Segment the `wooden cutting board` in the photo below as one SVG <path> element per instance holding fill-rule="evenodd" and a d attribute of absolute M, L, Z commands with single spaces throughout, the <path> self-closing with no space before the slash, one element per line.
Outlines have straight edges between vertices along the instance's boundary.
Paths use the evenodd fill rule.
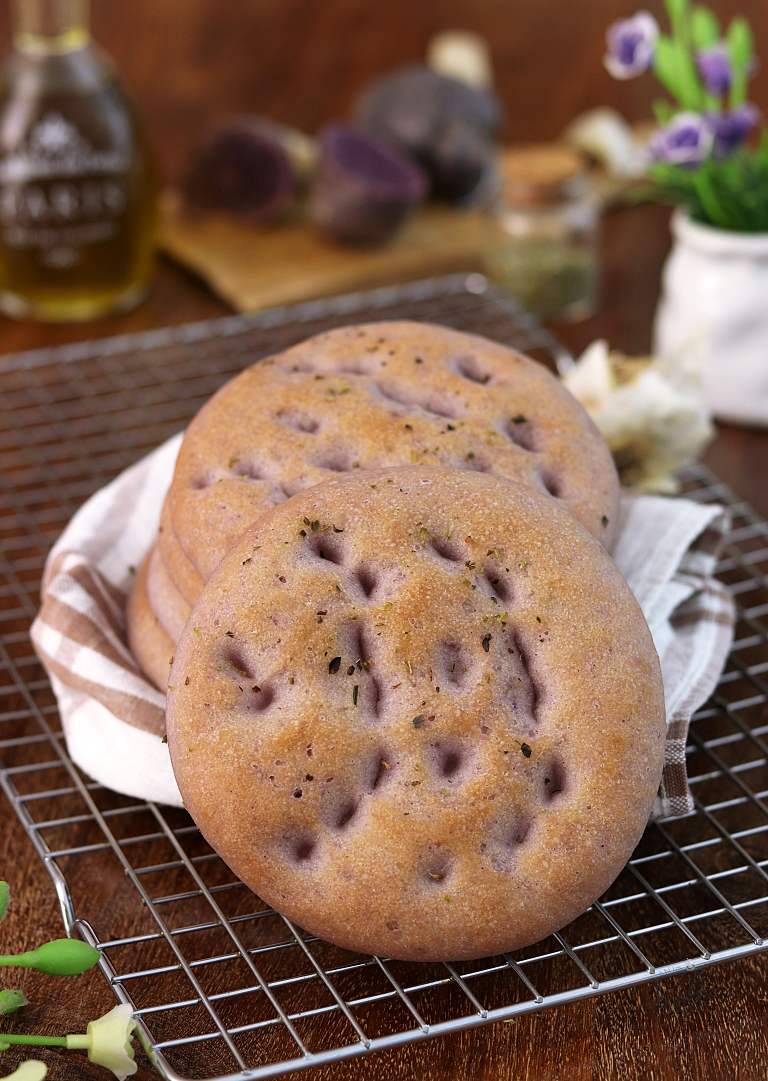
<path fill-rule="evenodd" d="M 221 216 L 186 218 L 181 211 L 180 200 L 176 192 L 166 191 L 161 201 L 160 245 L 167 254 L 202 277 L 218 295 L 242 313 L 314 298 L 453 272 L 482 270 L 483 252 L 504 236 L 489 215 L 478 211 L 464 212 L 445 206 L 432 205 L 421 208 L 387 245 L 374 248 L 343 246 L 324 239 L 312 226 L 299 221 L 268 227 L 243 225 Z"/>

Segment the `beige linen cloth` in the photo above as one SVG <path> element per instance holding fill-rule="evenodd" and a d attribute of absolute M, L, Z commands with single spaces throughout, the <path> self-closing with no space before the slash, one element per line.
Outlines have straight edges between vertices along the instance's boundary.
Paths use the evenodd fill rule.
<path fill-rule="evenodd" d="M 51 679 L 57 698 L 70 757 L 91 777 L 110 788 L 135 797 L 175 805 L 181 804 L 164 738 L 164 697 L 143 676 L 125 643 L 124 606 L 131 579 L 157 533 L 162 503 L 169 484 L 182 437 L 178 434 L 95 494 L 76 514 L 49 554 L 44 574 L 41 610 L 31 629 L 33 644 Z M 724 509 L 680 499 L 623 494 L 613 556 L 643 609 L 661 660 L 667 711 L 666 766 L 653 817 L 685 814 L 693 808 L 686 775 L 684 748 L 690 716 L 712 692 L 726 659 L 733 633 L 734 609 L 728 590 L 711 576 L 728 524 Z"/>

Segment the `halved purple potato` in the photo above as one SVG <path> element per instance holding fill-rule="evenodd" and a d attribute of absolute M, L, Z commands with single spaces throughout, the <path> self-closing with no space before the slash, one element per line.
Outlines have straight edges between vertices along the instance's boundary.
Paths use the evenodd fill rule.
<path fill-rule="evenodd" d="M 501 122 L 501 106 L 494 96 L 425 67 L 412 67 L 391 74 L 375 81 L 365 90 L 356 107 L 356 117 L 365 128 L 391 140 L 420 163 L 431 178 L 433 194 L 452 200 L 468 200 L 494 168 L 494 137 Z"/>
<path fill-rule="evenodd" d="M 284 216 L 294 203 L 306 164 L 305 159 L 311 156 L 304 145 L 311 146 L 311 140 L 294 130 L 261 117 L 240 116 L 229 119 L 210 132 L 194 155 L 184 189 L 187 207 L 195 210 L 214 211 L 259 222 L 273 222 Z"/>
<path fill-rule="evenodd" d="M 315 225 L 333 239 L 349 243 L 381 243 L 388 239 L 400 225 L 410 210 L 425 199 L 428 191 L 428 180 L 421 168 L 388 141 L 352 126 L 337 124 L 326 128 L 319 134 L 320 157 L 309 206 L 310 216 Z"/>

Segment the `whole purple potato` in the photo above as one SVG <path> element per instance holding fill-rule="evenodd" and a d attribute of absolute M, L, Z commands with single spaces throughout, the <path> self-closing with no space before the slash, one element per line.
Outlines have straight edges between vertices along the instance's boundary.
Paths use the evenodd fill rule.
<path fill-rule="evenodd" d="M 293 206 L 302 177 L 309 164 L 303 160 L 311 157 L 311 140 L 290 128 L 259 116 L 237 116 L 220 123 L 206 135 L 193 155 L 184 188 L 187 207 L 194 210 L 215 211 L 254 221 L 269 222 L 279 220 Z"/>
<path fill-rule="evenodd" d="M 494 96 L 426 67 L 412 67 L 391 74 L 375 81 L 364 91 L 356 106 L 356 117 L 367 129 L 389 138 L 420 162 L 429 175 L 434 195 L 454 200 L 466 199 L 471 196 L 494 166 L 494 137 L 501 122 L 501 107 Z"/>
<path fill-rule="evenodd" d="M 333 239 L 349 243 L 381 243 L 390 237 L 413 207 L 425 199 L 428 191 L 428 181 L 421 168 L 388 141 L 350 125 L 334 124 L 323 129 L 319 136 L 320 155 L 309 204 L 310 217 L 318 228 Z"/>

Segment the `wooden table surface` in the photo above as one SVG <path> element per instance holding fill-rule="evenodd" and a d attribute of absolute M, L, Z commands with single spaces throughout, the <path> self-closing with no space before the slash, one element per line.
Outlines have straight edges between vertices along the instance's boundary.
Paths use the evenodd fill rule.
<path fill-rule="evenodd" d="M 384 1079 L 395 1081 L 522 1081 L 635 1079 L 764 1081 L 768 1073 L 768 958 L 764 955 L 680 977 L 481 1028 L 307 1073 L 317 1081 Z M 600 335 L 629 354 L 647 350 L 661 267 L 668 245 L 667 212 L 657 207 L 646 206 L 609 213 L 604 222 L 604 303 L 599 313 L 586 322 L 553 328 L 575 352 Z M 77 326 L 46 326 L 0 319 L 0 353 L 226 315 L 230 310 L 187 273 L 161 261 L 149 300 L 131 314 Z M 4 797 L 0 797 L 0 876 L 9 882 L 14 901 L 2 925 L 2 953 L 23 951 L 63 932 L 54 888 Z M 72 981 L 12 969 L 2 983 L 23 988 L 32 1004 L 9 1022 L 9 1029 L 55 1035 L 84 1029 L 88 1021 L 114 1006 L 114 999 L 98 970 Z M 768 517 L 768 432 L 722 426 L 704 456 L 708 464 L 763 515 Z M 34 1052 L 48 1063 L 50 1078 L 89 1080 L 108 1076 L 79 1053 Z M 15 1047 L 3 1054 L 0 1074 L 9 1074 L 26 1055 Z M 140 1051 L 138 1081 L 156 1076 Z"/>

